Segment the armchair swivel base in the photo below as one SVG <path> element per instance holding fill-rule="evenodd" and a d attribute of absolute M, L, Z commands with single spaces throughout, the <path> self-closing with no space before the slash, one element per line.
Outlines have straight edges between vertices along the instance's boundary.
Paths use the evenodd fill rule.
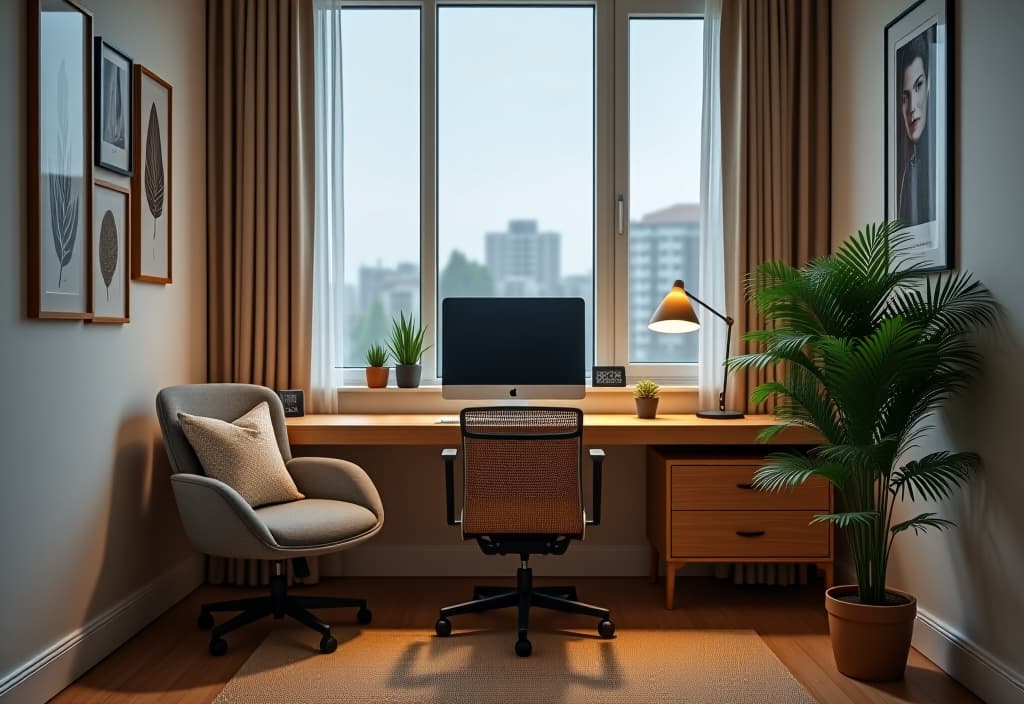
<path fill-rule="evenodd" d="M 220 656 L 227 652 L 227 643 L 223 636 L 240 627 L 266 616 L 280 619 L 289 616 L 321 634 L 320 649 L 325 654 L 335 652 L 338 642 L 331 634 L 331 628 L 307 610 L 313 608 L 358 607 L 357 622 L 363 625 L 370 623 L 373 613 L 367 608 L 365 599 L 322 596 L 293 596 L 288 594 L 283 560 L 275 560 L 271 562 L 270 594 L 266 596 L 210 603 L 201 605 L 198 626 L 202 629 L 212 629 L 209 650 L 212 655 Z M 221 624 L 214 627 L 213 612 L 240 611 L 237 615 Z M 296 558 L 295 571 L 298 576 L 309 575 L 304 558 Z"/>
<path fill-rule="evenodd" d="M 577 601 L 576 588 L 571 586 L 557 587 L 533 587 L 532 570 L 528 563 L 529 553 L 520 554 L 522 565 L 517 571 L 516 589 L 512 590 L 501 587 L 474 587 L 473 600 L 441 608 L 439 618 L 435 626 L 436 634 L 443 637 L 449 636 L 453 630 L 449 616 L 470 613 L 478 613 L 508 607 L 518 607 L 518 638 L 515 644 L 515 653 L 523 658 L 532 654 L 532 644 L 528 638 L 528 626 L 530 607 L 538 607 L 558 611 L 599 617 L 598 634 L 604 638 L 612 638 L 616 629 L 610 618 L 610 610 Z"/>

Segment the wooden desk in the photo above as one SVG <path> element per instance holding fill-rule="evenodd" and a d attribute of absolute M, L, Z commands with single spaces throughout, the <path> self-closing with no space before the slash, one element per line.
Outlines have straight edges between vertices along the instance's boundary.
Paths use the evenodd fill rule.
<path fill-rule="evenodd" d="M 663 414 L 654 419 L 641 419 L 631 414 L 584 414 L 584 445 L 600 447 L 633 445 L 671 447 L 667 455 L 649 448 L 646 473 L 647 535 L 654 551 L 653 574 L 657 575 L 658 558 L 664 559 L 666 608 L 673 608 L 676 570 L 687 562 L 812 562 L 824 568 L 827 586 L 832 586 L 833 534 L 830 526 L 807 524 L 814 512 L 827 512 L 831 506 L 831 492 L 824 484 L 808 494 L 805 504 L 785 496 L 743 490 L 760 463 L 758 433 L 776 422 L 773 415 L 752 415 L 736 420 L 702 419 L 690 414 Z M 313 415 L 287 419 L 289 442 L 294 445 L 460 446 L 460 424 L 437 422 L 442 413 L 429 414 L 359 414 Z M 822 442 L 818 434 L 802 429 L 788 429 L 764 445 L 765 453 L 780 445 L 813 445 Z M 733 455 L 722 460 L 722 452 Z"/>
<path fill-rule="evenodd" d="M 761 430 L 774 424 L 776 419 L 770 415 L 752 415 L 736 420 L 701 419 L 691 414 L 663 414 L 654 419 L 642 419 L 630 414 L 584 414 L 584 443 L 589 446 L 636 445 L 758 445 L 757 436 Z M 399 445 L 458 446 L 460 439 L 459 424 L 438 424 L 437 419 L 444 414 L 359 414 L 311 415 L 287 419 L 289 442 L 294 445 Z M 816 444 L 821 438 L 810 431 L 791 429 L 776 436 L 769 445 Z"/>

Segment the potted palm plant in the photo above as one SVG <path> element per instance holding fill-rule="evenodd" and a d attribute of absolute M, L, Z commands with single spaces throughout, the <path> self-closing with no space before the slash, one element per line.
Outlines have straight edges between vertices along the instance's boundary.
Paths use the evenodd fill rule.
<path fill-rule="evenodd" d="M 754 486 L 767 491 L 792 488 L 815 476 L 825 477 L 835 488 L 841 512 L 816 516 L 813 521 L 829 521 L 845 533 L 853 559 L 857 584 L 831 587 L 825 594 L 831 638 L 838 671 L 861 680 L 900 679 L 905 670 L 916 610 L 916 598 L 886 586 L 887 566 L 896 538 L 909 531 L 945 530 L 955 524 L 928 511 L 900 521 L 895 517 L 898 500 L 944 500 L 968 480 L 981 461 L 976 453 L 940 450 L 919 457 L 914 449 L 927 430 L 925 421 L 947 400 L 966 386 L 981 361 L 966 334 L 995 321 L 998 308 L 990 293 L 967 273 L 955 272 L 929 275 L 910 257 L 909 238 L 896 222 L 868 226 L 832 253 L 798 269 L 776 261 L 763 263 L 748 280 L 748 295 L 763 315 L 768 329 L 749 332 L 744 339 L 759 345 L 762 351 L 729 359 L 731 369 L 781 367 L 778 380 L 759 385 L 750 396 L 755 405 L 774 397 L 779 423 L 763 433 L 765 439 L 792 425 L 816 430 L 826 442 L 808 453 L 774 453 L 755 475 Z"/>
<path fill-rule="evenodd" d="M 659 395 L 660 387 L 653 381 L 649 379 L 644 379 L 637 382 L 634 389 L 634 395 L 638 418 L 644 418 L 651 419 L 655 418 L 659 401 Z"/>
<path fill-rule="evenodd" d="M 384 346 L 377 343 L 373 343 L 367 348 L 366 359 L 367 365 L 365 369 L 367 384 L 368 388 L 383 388 L 387 386 L 389 370 L 386 365 L 389 358 L 387 349 Z"/>
<path fill-rule="evenodd" d="M 426 329 L 418 325 L 414 316 L 410 315 L 407 320 L 404 312 L 400 312 L 400 318 L 392 320 L 392 334 L 387 346 L 396 363 L 395 369 L 397 386 L 403 388 L 414 388 L 419 386 L 421 374 L 421 366 L 420 362 L 422 355 L 430 346 L 424 346 Z"/>

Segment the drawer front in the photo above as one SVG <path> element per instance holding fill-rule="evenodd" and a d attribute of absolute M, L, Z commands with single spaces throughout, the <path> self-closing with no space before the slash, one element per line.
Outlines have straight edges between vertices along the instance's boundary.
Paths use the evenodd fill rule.
<path fill-rule="evenodd" d="M 682 558 L 713 557 L 720 558 L 745 557 L 829 557 L 829 540 L 828 523 L 808 524 L 817 511 L 673 511 L 672 516 L 672 556 Z"/>
<path fill-rule="evenodd" d="M 829 491 L 827 481 L 819 477 L 814 477 L 792 491 L 766 492 L 749 488 L 759 464 L 710 466 L 696 465 L 673 465 L 671 478 L 672 490 L 672 509 L 677 510 L 795 510 L 800 509 L 826 512 L 829 506 Z"/>

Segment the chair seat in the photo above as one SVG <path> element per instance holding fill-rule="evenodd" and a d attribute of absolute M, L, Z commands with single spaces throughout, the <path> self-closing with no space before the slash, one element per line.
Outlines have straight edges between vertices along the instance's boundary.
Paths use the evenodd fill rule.
<path fill-rule="evenodd" d="M 348 502 L 324 499 L 305 499 L 258 508 L 255 512 L 265 524 L 279 545 L 291 547 L 310 547 L 338 542 L 361 535 L 372 529 L 378 522 L 377 517 L 367 508 Z"/>

